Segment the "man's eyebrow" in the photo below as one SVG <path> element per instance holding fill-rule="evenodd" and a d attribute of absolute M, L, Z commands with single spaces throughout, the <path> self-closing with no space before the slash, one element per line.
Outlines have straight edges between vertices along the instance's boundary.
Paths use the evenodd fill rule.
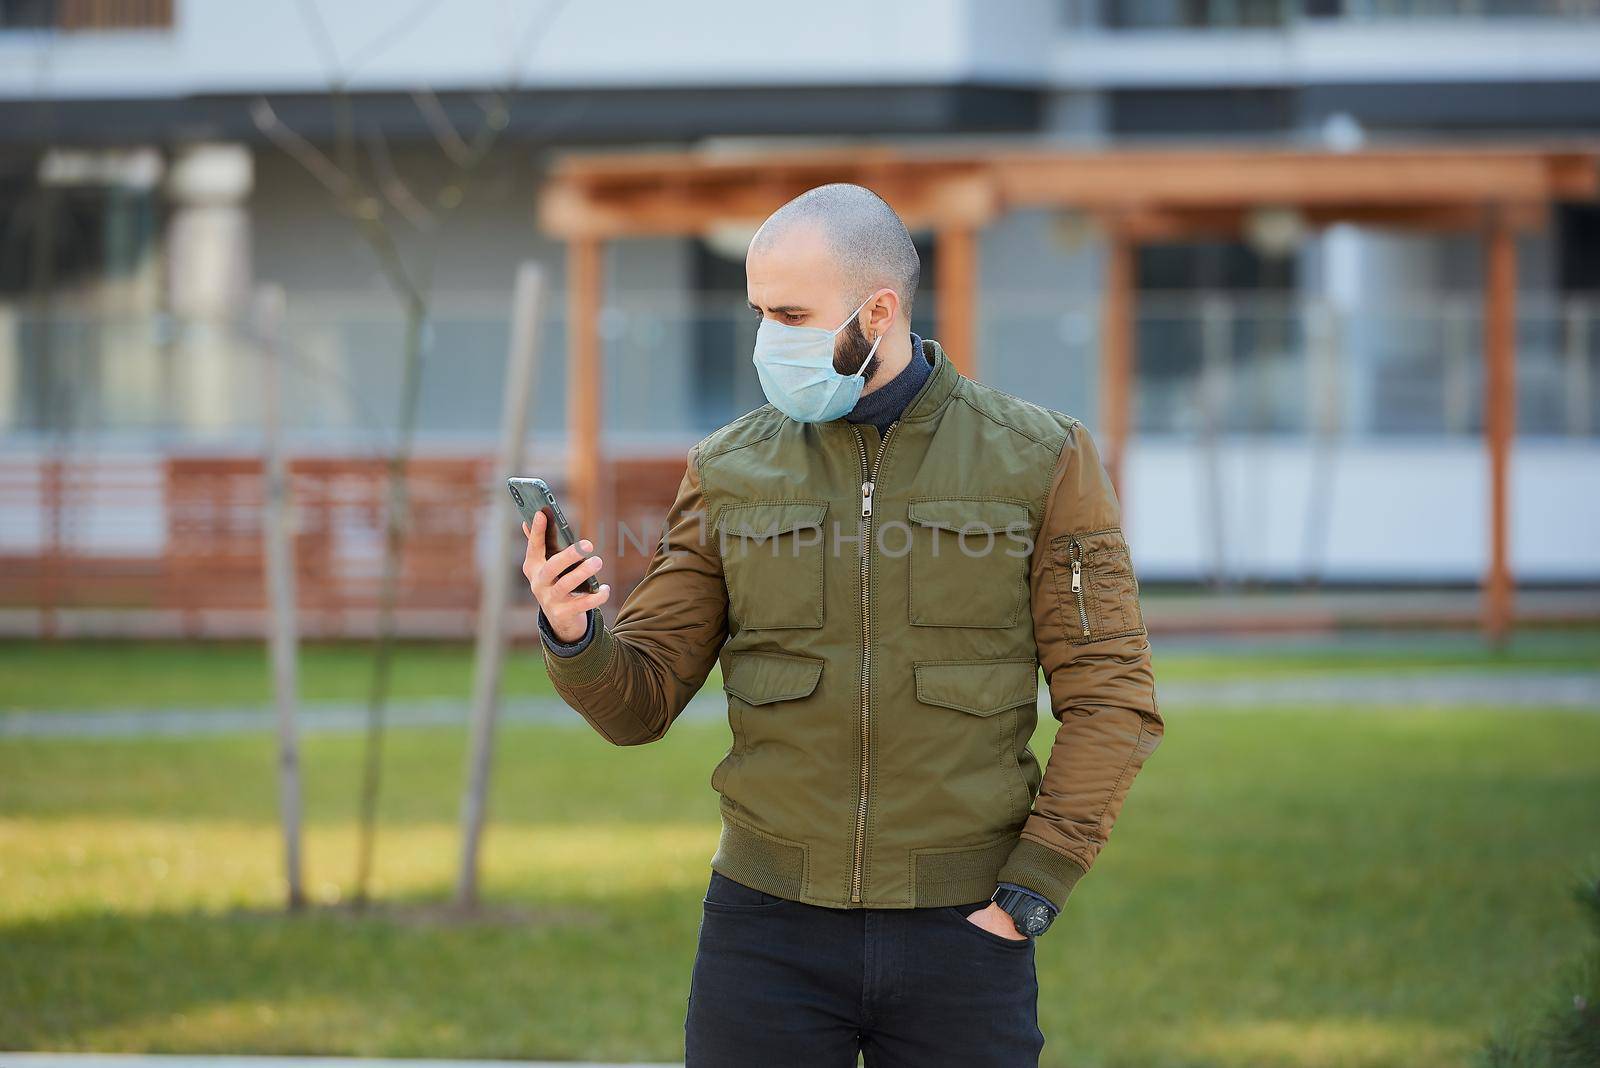
<path fill-rule="evenodd" d="M 810 310 L 802 306 L 790 305 L 776 306 L 768 310 L 774 313 L 791 315 L 807 313 Z M 751 309 L 759 312 L 763 310 L 760 306 L 747 300 L 747 304 Z"/>

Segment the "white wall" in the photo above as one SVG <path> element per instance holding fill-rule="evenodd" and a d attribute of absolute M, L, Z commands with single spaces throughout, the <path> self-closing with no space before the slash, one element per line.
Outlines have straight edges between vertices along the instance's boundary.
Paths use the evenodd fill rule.
<path fill-rule="evenodd" d="M 1150 579 L 1189 578 L 1208 573 L 1219 541 L 1228 576 L 1297 579 L 1315 562 L 1327 579 L 1472 580 L 1480 577 L 1488 561 L 1488 463 L 1484 446 L 1474 441 L 1380 439 L 1338 445 L 1320 468 L 1308 444 L 1234 438 L 1219 447 L 1214 477 L 1205 453 L 1191 442 L 1150 438 L 1132 443 L 1125 480 L 1125 524 L 1139 574 Z M 1519 580 L 1600 580 L 1600 444 L 1522 439 L 1515 444 L 1511 469 L 1511 563 Z M 1326 539 L 1307 541 L 1315 505 L 1326 507 Z"/>
<path fill-rule="evenodd" d="M 944 84 L 982 77 L 1034 76 L 1046 69 L 1052 5 L 1044 0 L 992 5 L 973 0 L 882 0 L 867 5 L 846 0 L 813 0 L 802 7 L 707 0 L 684 3 L 632 0 L 554 5 L 543 0 L 458 0 L 424 7 L 378 0 L 324 0 L 317 6 L 333 46 L 329 56 L 296 2 L 241 3 L 236 0 L 180 0 L 173 33 L 72 34 L 0 33 L 0 98 L 176 95 L 254 91 L 303 91 L 325 89 L 331 68 L 344 68 L 356 90 L 477 87 L 503 80 L 522 41 L 523 83 L 532 86 Z"/>
<path fill-rule="evenodd" d="M 0 99 L 138 97 L 322 90 L 337 69 L 355 90 L 409 90 L 420 83 L 441 90 L 498 84 L 519 56 L 523 84 L 536 87 L 940 84 L 1019 84 L 1077 88 L 1314 84 L 1364 82 L 1594 79 L 1600 75 L 1600 24 L 1593 20 L 1531 19 L 1311 20 L 1280 29 L 1068 32 L 1058 18 L 1056 0 L 812 0 L 804 5 L 751 5 L 733 0 L 613 0 L 555 5 L 545 0 L 454 0 L 423 8 L 380 0 L 322 0 L 317 6 L 331 46 L 324 47 L 299 3 L 179 0 L 174 31 L 53 34 L 24 31 L 0 32 Z"/>

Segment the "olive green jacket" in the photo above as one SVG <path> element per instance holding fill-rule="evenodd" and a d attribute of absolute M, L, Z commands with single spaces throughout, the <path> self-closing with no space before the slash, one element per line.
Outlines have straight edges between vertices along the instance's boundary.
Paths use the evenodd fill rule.
<path fill-rule="evenodd" d="M 933 373 L 882 438 L 871 424 L 796 422 L 767 404 L 696 443 L 645 578 L 580 653 L 544 658 L 557 692 L 611 743 L 628 746 L 661 739 L 720 658 L 733 742 L 709 778 L 720 799 L 722 829 L 712 868 L 768 893 L 828 907 L 925 907 L 983 900 L 1001 880 L 1029 887 L 1060 906 L 1103 847 L 1133 779 L 1162 736 L 1147 637 L 1116 497 L 1084 424 L 960 375 L 935 341 L 923 341 Z M 1058 729 L 1044 769 L 1028 744 L 1037 724 L 1038 672 L 1042 664 Z"/>

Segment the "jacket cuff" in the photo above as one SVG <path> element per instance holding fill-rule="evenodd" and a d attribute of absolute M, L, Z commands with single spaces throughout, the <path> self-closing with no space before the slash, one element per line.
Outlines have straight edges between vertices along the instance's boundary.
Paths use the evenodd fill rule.
<path fill-rule="evenodd" d="M 611 634 L 597 615 L 598 610 L 591 609 L 587 640 L 580 650 L 570 655 L 557 655 L 545 640 L 541 640 L 547 672 L 553 683 L 570 686 L 583 686 L 593 681 L 604 673 L 610 662 L 614 645 Z"/>
<path fill-rule="evenodd" d="M 584 633 L 577 641 L 567 642 L 556 636 L 541 608 L 537 613 L 538 625 L 545 645 L 558 656 L 571 657 L 582 651 L 592 640 L 594 632 L 594 618 L 586 613 L 586 628 Z"/>
<path fill-rule="evenodd" d="M 1029 838 L 1020 838 L 996 878 L 998 882 L 1011 882 L 1042 895 L 1060 912 L 1078 880 L 1086 873 L 1086 869 L 1076 861 Z"/>

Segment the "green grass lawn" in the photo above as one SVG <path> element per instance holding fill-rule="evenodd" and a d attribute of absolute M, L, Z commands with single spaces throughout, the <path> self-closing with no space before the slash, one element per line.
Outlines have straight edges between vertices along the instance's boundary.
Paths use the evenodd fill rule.
<path fill-rule="evenodd" d="M 261 642 L 78 641 L 38 642 L 11 640 L 0 643 L 0 709 L 54 709 L 218 707 L 265 704 L 271 697 L 267 653 Z M 469 643 L 405 642 L 397 647 L 391 691 L 397 700 L 467 696 L 471 690 L 473 649 Z M 305 644 L 300 651 L 301 696 L 307 701 L 363 702 L 366 698 L 373 655 L 370 643 L 330 642 Z M 524 641 L 511 649 L 504 670 L 504 691 L 511 695 L 553 695 L 536 646 Z"/>
<path fill-rule="evenodd" d="M 491 921 L 464 925 L 427 910 L 452 884 L 464 731 L 438 728 L 395 731 L 389 738 L 378 892 L 395 911 L 355 918 L 334 905 L 352 875 L 359 738 L 326 734 L 306 739 L 309 883 L 320 906 L 300 918 L 278 915 L 280 858 L 270 737 L 83 741 L 0 741 L 0 1048 L 669 1060 L 681 1056 L 683 1008 L 718 817 L 708 775 L 727 744 L 726 729 L 679 722 L 658 745 L 613 749 L 580 722 L 572 727 L 519 726 L 502 731 L 485 866 Z M 1166 739 L 1134 787 L 1110 847 L 1036 951 L 1049 1066 L 1429 1066 L 1465 1063 L 1493 1027 L 1518 1024 L 1547 1004 L 1549 982 L 1576 950 L 1585 926 L 1570 897 L 1574 880 L 1600 863 L 1600 716 L 1560 712 L 1173 711 Z M 1053 721 L 1045 720 L 1034 748 L 1044 753 Z"/>
<path fill-rule="evenodd" d="M 1404 629 L 1340 632 L 1324 637 L 1223 637 L 1199 643 L 1182 636 L 1151 638 L 1158 680 L 1232 680 L 1307 674 L 1392 674 L 1441 671 L 1600 671 L 1600 627 L 1574 626 L 1521 630 L 1503 648 L 1493 648 L 1476 633 Z"/>
<path fill-rule="evenodd" d="M 265 648 L 258 642 L 33 642 L 0 640 L 0 710 L 195 707 L 265 704 L 270 696 Z M 1490 649 L 1471 633 L 1439 634 L 1399 631 L 1386 635 L 1367 633 L 1315 642 L 1217 647 L 1158 635 L 1152 642 L 1158 680 L 1221 680 L 1318 672 L 1382 672 L 1525 669 L 1594 670 L 1600 663 L 1600 627 L 1524 631 L 1506 649 Z M 464 698 L 470 691 L 473 652 L 469 643 L 402 643 L 395 659 L 394 694 L 397 699 Z M 371 646 L 363 643 L 313 643 L 301 651 L 302 698 L 308 701 L 363 702 L 371 669 Z M 512 648 L 505 670 L 505 691 L 513 696 L 552 695 L 536 646 L 525 641 Z M 719 686 L 715 672 L 708 685 Z"/>

